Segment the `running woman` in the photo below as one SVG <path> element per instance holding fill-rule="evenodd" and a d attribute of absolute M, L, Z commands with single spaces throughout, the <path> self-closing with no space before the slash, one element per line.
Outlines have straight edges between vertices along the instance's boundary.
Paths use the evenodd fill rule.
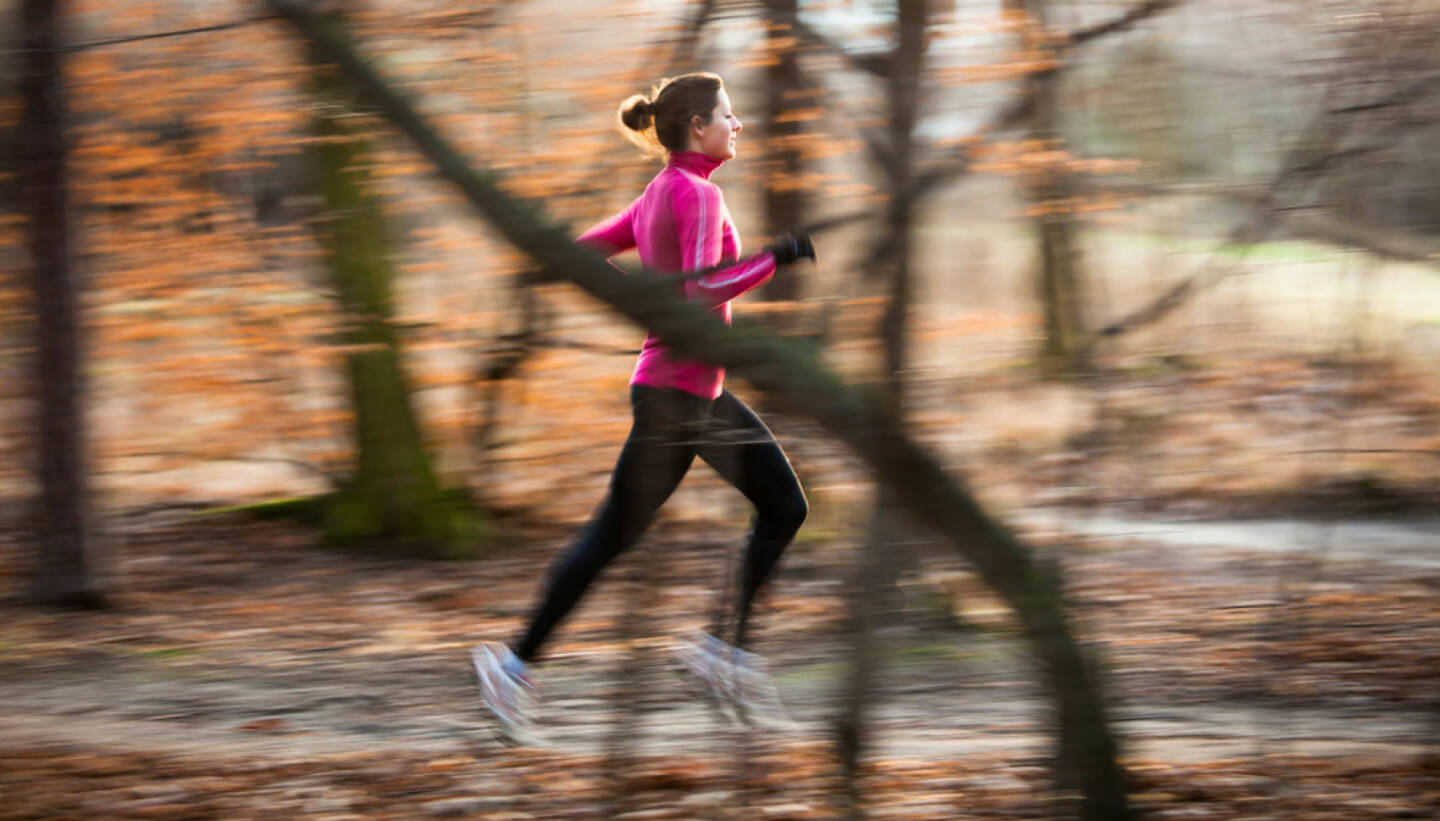
<path fill-rule="evenodd" d="M 773 702 L 774 691 L 757 657 L 742 650 L 754 597 L 807 515 L 807 502 L 791 464 L 767 427 L 750 408 L 723 387 L 724 369 L 676 356 L 652 333 L 645 340 L 630 382 L 633 423 L 612 474 L 608 495 L 572 546 L 552 566 L 546 587 L 523 633 L 512 643 L 490 642 L 470 650 L 483 701 L 512 739 L 530 735 L 537 688 L 530 670 L 547 638 L 605 566 L 636 542 L 698 456 L 746 496 L 756 509 L 740 572 L 734 646 L 701 632 L 682 639 L 675 655 L 713 690 L 740 706 Z M 732 300 L 768 281 L 778 268 L 815 255 L 810 239 L 803 234 L 785 236 L 750 257 L 740 257 L 740 238 L 712 174 L 736 153 L 736 139 L 743 129 L 719 76 L 697 72 L 661 81 L 648 96 L 634 95 L 618 111 L 623 133 L 641 148 L 666 160 L 664 167 L 629 206 L 576 239 L 607 258 L 636 247 L 647 270 L 691 274 L 683 278 L 683 294 L 730 321 Z"/>

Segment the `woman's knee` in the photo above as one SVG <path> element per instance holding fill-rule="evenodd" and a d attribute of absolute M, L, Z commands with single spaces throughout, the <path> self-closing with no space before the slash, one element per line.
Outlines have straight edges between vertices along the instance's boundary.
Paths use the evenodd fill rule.
<path fill-rule="evenodd" d="M 792 491 L 770 501 L 760 515 L 775 531 L 792 537 L 800 528 L 808 515 L 808 502 L 802 491 L 797 487 Z"/>

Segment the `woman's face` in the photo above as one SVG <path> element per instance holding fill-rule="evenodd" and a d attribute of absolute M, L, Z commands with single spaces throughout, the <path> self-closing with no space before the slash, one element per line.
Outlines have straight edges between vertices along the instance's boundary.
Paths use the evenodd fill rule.
<path fill-rule="evenodd" d="M 736 156 L 736 138 L 743 128 L 742 123 L 734 116 L 729 98 L 725 90 L 720 89 L 717 96 L 717 104 L 711 113 L 711 117 L 708 123 L 700 123 L 698 117 L 692 121 L 691 137 L 694 148 L 718 160 L 727 160 Z"/>

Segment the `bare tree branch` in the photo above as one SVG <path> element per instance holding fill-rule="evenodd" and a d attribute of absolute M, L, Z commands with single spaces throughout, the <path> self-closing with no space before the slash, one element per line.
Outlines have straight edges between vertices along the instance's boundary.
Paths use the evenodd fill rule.
<path fill-rule="evenodd" d="M 1146 0 L 1113 20 L 1071 32 L 1066 38 L 1067 45 L 1072 46 L 1082 45 L 1111 34 L 1123 31 L 1149 18 L 1169 10 L 1181 4 L 1184 0 Z"/>
<path fill-rule="evenodd" d="M 1313 118 L 1283 158 L 1279 169 L 1260 196 L 1254 197 L 1251 215 L 1238 224 L 1220 247 L 1250 245 L 1263 239 L 1281 223 L 1282 217 L 1288 217 L 1299 233 L 1402 260 L 1434 263 L 1435 253 L 1400 236 L 1348 224 L 1322 213 L 1305 209 L 1281 209 L 1282 193 L 1306 184 L 1328 168 L 1384 149 L 1385 143 L 1375 139 L 1360 145 L 1336 148 L 1356 126 L 1352 121 L 1337 118 L 1332 110 L 1322 110 Z M 1216 264 L 1221 255 L 1217 252 L 1194 274 L 1172 287 L 1162 296 L 1094 333 L 1084 347 L 1087 354 L 1099 340 L 1114 337 L 1158 321 L 1192 297 L 1240 271 L 1240 261 L 1232 259 L 1224 266 Z M 1427 77 L 1386 98 L 1386 105 L 1395 105 L 1397 100 L 1416 96 L 1440 80 L 1439 74 Z M 1409 120 L 1387 126 L 1380 136 L 1391 139 L 1418 125 Z"/>
<path fill-rule="evenodd" d="M 62 47 L 62 52 L 76 52 L 117 45 L 167 38 L 235 29 L 258 22 L 278 19 L 273 15 L 263 15 L 220 24 L 114 38 L 110 39 L 73 44 Z"/>
<path fill-rule="evenodd" d="M 1115 337 L 1155 322 L 1177 309 L 1192 296 L 1243 270 L 1244 252 L 1238 257 L 1223 260 L 1226 264 L 1219 264 L 1223 253 L 1218 248 L 1198 271 L 1173 286 L 1157 299 L 1096 331 L 1082 348 L 1082 355 L 1088 357 L 1095 344 L 1101 339 Z M 1270 212 L 1260 212 L 1260 217 L 1255 222 L 1245 224 L 1228 238 L 1221 248 L 1246 247 L 1268 234 L 1276 222 Z"/>
<path fill-rule="evenodd" d="M 1380 257 L 1400 261 L 1440 265 L 1440 248 L 1403 232 L 1368 227 L 1352 222 L 1345 221 L 1318 209 L 1301 209 L 1284 211 L 1286 226 L 1299 235 L 1341 246 L 1366 251 Z"/>
<path fill-rule="evenodd" d="M 1421 78 L 1378 100 L 1363 104 L 1336 109 L 1330 112 L 1337 115 L 1344 114 L 1359 113 L 1403 105 L 1415 101 L 1433 90 L 1440 90 L 1440 71 Z"/>
<path fill-rule="evenodd" d="M 791 28 L 802 42 L 821 48 L 840 57 L 857 69 L 880 78 L 890 78 L 892 57 L 887 53 L 865 54 L 856 53 L 845 48 L 797 17 L 781 20 Z"/>
<path fill-rule="evenodd" d="M 967 139 L 940 160 L 933 162 L 929 169 L 915 175 L 910 188 L 904 195 L 918 200 L 926 196 L 940 186 L 966 176 L 972 170 Z M 1027 91 L 1021 90 L 1003 107 L 997 110 L 986 122 L 972 133 L 972 137 L 1007 131 L 1023 124 L 1033 113 L 1033 99 Z"/>
<path fill-rule="evenodd" d="M 1300 455 L 1321 454 L 1388 454 L 1421 455 L 1440 458 L 1440 450 L 1426 449 L 1363 449 L 1330 448 L 1326 449 L 1312 449 L 1291 452 Z"/>
<path fill-rule="evenodd" d="M 1381 257 L 1398 261 L 1437 265 L 1440 261 L 1440 243 L 1408 231 L 1378 228 L 1345 221 L 1319 206 L 1274 207 L 1272 207 L 1284 226 L 1296 235 L 1344 247 L 1366 251 Z M 1199 195 L 1236 200 L 1252 208 L 1272 206 L 1263 205 L 1260 197 L 1236 192 L 1233 188 L 1220 185 L 1120 184 L 1107 185 L 1106 190 L 1127 195 L 1159 197 L 1186 195 Z"/>

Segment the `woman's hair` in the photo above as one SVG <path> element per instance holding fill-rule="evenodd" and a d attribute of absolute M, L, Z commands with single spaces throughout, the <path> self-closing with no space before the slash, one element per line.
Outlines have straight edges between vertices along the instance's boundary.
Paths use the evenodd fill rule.
<path fill-rule="evenodd" d="M 708 72 L 699 72 L 663 79 L 655 85 L 650 96 L 634 95 L 626 99 L 620 106 L 618 117 L 627 138 L 651 155 L 684 150 L 687 144 L 687 130 L 692 118 L 698 114 L 706 124 L 710 121 L 724 83 L 719 76 Z"/>

